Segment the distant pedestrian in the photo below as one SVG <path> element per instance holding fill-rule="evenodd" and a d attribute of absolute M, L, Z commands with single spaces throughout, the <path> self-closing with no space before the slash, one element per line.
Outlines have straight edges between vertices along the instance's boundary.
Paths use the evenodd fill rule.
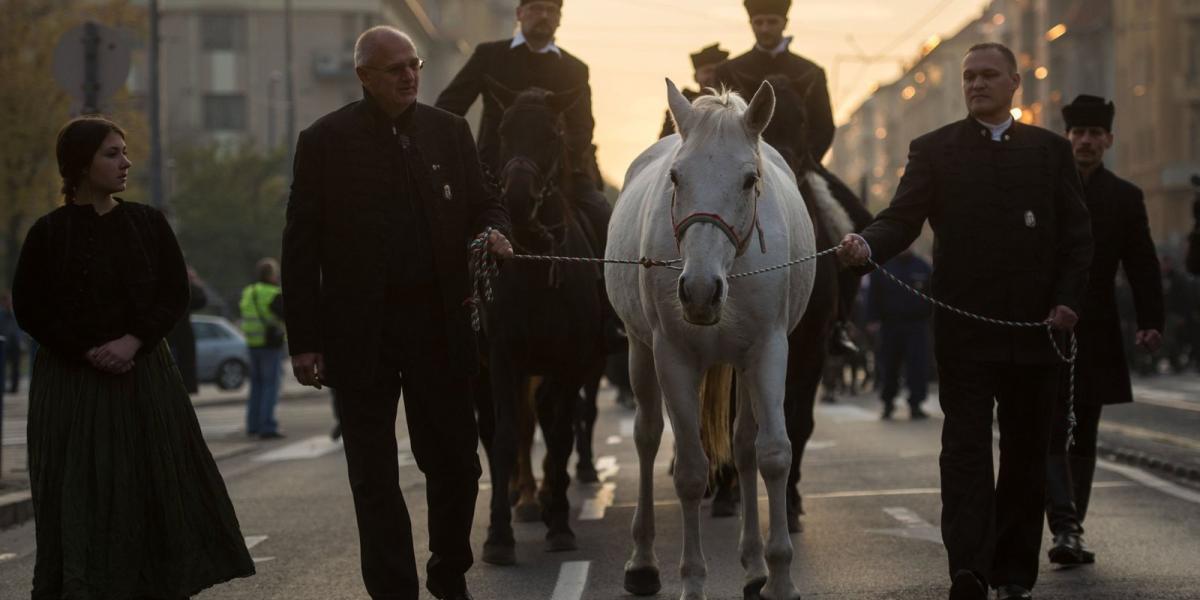
<path fill-rule="evenodd" d="M 907 401 L 912 419 L 923 419 L 928 416 L 921 407 L 927 396 L 929 370 L 931 305 L 902 287 L 877 270 L 871 274 L 867 307 L 867 324 L 878 337 L 876 364 L 880 396 L 883 406 L 882 419 L 892 419 L 896 397 L 899 393 L 901 369 L 908 394 Z M 885 264 L 884 268 L 912 288 L 928 293 L 932 270 L 930 264 L 909 249 Z"/>
<path fill-rule="evenodd" d="M 1094 96 L 1082 95 L 1062 109 L 1076 164 L 1084 185 L 1085 200 L 1091 217 L 1095 251 L 1077 330 L 1079 353 L 1076 365 L 1074 411 L 1077 422 L 1074 432 L 1074 443 L 1067 449 L 1068 420 L 1066 410 L 1067 382 L 1060 386 L 1060 401 L 1055 404 L 1047 471 L 1046 517 L 1054 540 L 1048 553 L 1051 563 L 1069 565 L 1093 563 L 1095 557 L 1082 540 L 1097 457 L 1098 429 L 1103 405 L 1133 402 L 1129 373 L 1113 285 L 1119 265 L 1125 272 L 1136 310 L 1136 332 L 1132 337 L 1137 346 L 1153 354 L 1162 343 L 1164 327 L 1164 300 L 1157 256 L 1141 189 L 1107 170 L 1102 159 L 1113 143 L 1114 104 Z"/>
<path fill-rule="evenodd" d="M 511 226 L 505 209 L 485 184 L 470 128 L 463 118 L 417 101 L 422 63 L 411 37 L 393 28 L 381 25 L 362 33 L 355 45 L 356 74 L 363 86 L 364 98 L 317 120 L 299 136 L 283 241 L 283 278 L 293 371 L 301 385 L 335 388 L 349 477 L 358 526 L 362 575 L 368 593 L 374 600 L 416 600 L 420 594 L 412 525 L 398 478 L 397 403 L 402 394 L 413 456 L 425 477 L 430 557 L 425 586 L 440 600 L 470 600 L 465 575 L 474 561 L 470 543 L 481 471 L 471 380 L 480 367 L 479 351 L 464 301 L 470 294 L 468 242 L 491 227 L 488 247 L 497 255 L 512 256 L 511 245 L 501 232 Z"/>
<path fill-rule="evenodd" d="M 0 337 L 5 338 L 4 349 L 5 364 L 0 366 L 4 369 L 6 376 L 0 379 L 6 382 L 7 393 L 16 394 L 19 390 L 21 361 L 22 355 L 22 339 L 24 335 L 17 323 L 12 307 L 12 298 L 10 293 L 4 292 L 0 297 Z"/>
<path fill-rule="evenodd" d="M 861 235 L 847 235 L 838 253 L 843 262 L 865 271 L 868 258 L 882 264 L 912 245 L 928 220 L 934 235 L 934 271 L 930 287 L 934 296 L 963 310 L 1002 320 L 1045 323 L 1057 332 L 1071 331 L 1077 322 L 1092 255 L 1091 227 L 1069 143 L 1057 134 L 1012 119 L 1013 98 L 1022 81 L 1015 54 L 1000 43 L 983 43 L 970 48 L 962 61 L 962 90 L 970 116 L 911 141 L 908 163 L 891 203 Z M 943 540 L 948 553 L 952 600 L 985 600 L 988 586 L 996 589 L 996 600 L 1030 599 L 1037 576 L 1044 517 L 1045 461 L 1050 440 L 1051 410 L 1057 396 L 1062 364 L 1042 327 L 1014 329 L 972 319 L 940 309 L 935 314 L 935 346 L 939 372 L 939 399 L 944 415 L 940 460 Z M 1000 470 L 993 472 L 993 416 L 1000 426 Z"/>
<path fill-rule="evenodd" d="M 190 401 L 163 338 L 186 311 L 189 290 L 181 251 L 163 214 L 147 206 L 117 199 L 113 194 L 125 190 L 129 168 L 123 130 L 108 120 L 89 116 L 71 121 L 59 133 L 56 151 L 66 204 L 35 221 L 24 242 L 15 274 L 13 300 L 19 324 L 40 344 L 29 392 L 28 461 L 36 528 L 36 554 L 32 598 L 81 598 L 179 600 L 223 581 L 254 574 L 254 568 L 221 476 L 207 448 Z"/>
<path fill-rule="evenodd" d="M 279 264 L 274 258 L 263 258 L 256 265 L 257 281 L 244 289 L 240 299 L 241 327 L 250 351 L 250 388 L 247 406 L 246 434 L 267 440 L 285 437 L 280 431 L 275 415 L 280 389 L 285 340 L 283 298 L 279 284 Z"/>
<path fill-rule="evenodd" d="M 199 393 L 196 357 L 196 342 L 191 320 L 191 314 L 205 307 L 207 303 L 207 297 L 201 280 L 193 268 L 188 267 L 187 272 L 189 281 L 190 297 L 188 309 L 183 318 L 179 320 L 168 334 L 167 339 L 188 393 L 193 395 Z"/>

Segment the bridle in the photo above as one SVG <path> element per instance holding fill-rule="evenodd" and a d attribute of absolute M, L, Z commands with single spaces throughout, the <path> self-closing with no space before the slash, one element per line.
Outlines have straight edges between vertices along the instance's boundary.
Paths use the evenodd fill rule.
<path fill-rule="evenodd" d="M 752 216 L 744 234 L 740 233 L 719 214 L 707 212 L 695 212 L 678 221 L 674 218 L 678 186 L 672 188 L 671 209 L 671 214 L 675 240 L 678 249 L 688 228 L 696 224 L 707 223 L 716 226 L 730 241 L 736 249 L 735 258 L 744 255 L 749 246 L 753 233 L 757 230 L 760 248 L 762 253 L 766 253 L 765 237 L 758 218 L 758 200 L 762 193 L 763 183 L 761 168 L 759 168 L 752 198 Z"/>

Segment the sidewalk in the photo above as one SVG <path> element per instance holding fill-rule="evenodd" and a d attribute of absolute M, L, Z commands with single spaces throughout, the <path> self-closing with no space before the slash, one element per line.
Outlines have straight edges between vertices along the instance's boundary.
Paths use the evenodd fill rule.
<path fill-rule="evenodd" d="M 1101 423 L 1098 448 L 1101 456 L 1152 471 L 1168 477 L 1200 485 L 1200 374 L 1140 376 L 1133 378 L 1134 404 L 1106 407 Z"/>
<path fill-rule="evenodd" d="M 19 394 L 5 394 L 3 400 L 3 420 L 0 424 L 0 496 L 0 530 L 32 518 L 32 509 L 28 489 L 26 442 L 26 429 L 28 410 L 28 378 L 21 382 Z M 201 384 L 198 394 L 192 396 L 192 403 L 197 411 L 215 407 L 240 405 L 246 402 L 249 390 L 248 383 L 238 390 L 227 391 L 221 390 L 214 384 Z M 280 401 L 326 395 L 328 390 L 318 390 L 301 386 L 290 373 L 290 367 L 285 366 L 280 395 Z M 215 459 L 220 460 L 239 454 L 238 448 L 222 448 L 230 443 L 210 439 L 210 445 Z"/>

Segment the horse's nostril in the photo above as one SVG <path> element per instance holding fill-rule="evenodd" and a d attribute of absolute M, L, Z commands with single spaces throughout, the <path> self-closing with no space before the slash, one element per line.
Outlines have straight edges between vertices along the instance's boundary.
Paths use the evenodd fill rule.
<path fill-rule="evenodd" d="M 725 282 L 719 278 L 715 278 L 714 292 L 711 301 L 714 306 L 721 302 L 723 295 Z"/>
<path fill-rule="evenodd" d="M 678 283 L 678 291 L 680 299 L 682 302 L 686 303 L 690 302 L 690 297 L 687 290 L 685 277 L 681 276 Z"/>

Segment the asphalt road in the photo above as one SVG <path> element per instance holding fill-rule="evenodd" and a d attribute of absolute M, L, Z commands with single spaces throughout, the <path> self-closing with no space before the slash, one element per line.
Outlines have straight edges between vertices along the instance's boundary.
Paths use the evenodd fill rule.
<path fill-rule="evenodd" d="M 818 426 L 805 463 L 806 531 L 792 536 L 796 550 L 792 573 L 805 599 L 945 599 L 948 575 L 937 524 L 940 511 L 937 469 L 940 420 L 909 421 L 903 408 L 895 422 L 879 422 L 874 401 L 865 396 L 818 408 Z M 236 406 L 204 407 L 198 414 L 229 488 L 258 568 L 258 576 L 216 587 L 198 596 L 202 600 L 367 599 L 359 574 L 357 536 L 342 449 L 327 438 L 332 419 L 327 398 L 310 398 L 286 401 L 278 414 L 290 437 L 278 442 L 247 441 L 239 432 L 243 409 Z M 1086 539 L 1099 556 L 1096 566 L 1060 571 L 1043 562 L 1036 598 L 1112 598 L 1188 599 L 1200 597 L 1200 492 L 1132 467 L 1104 462 L 1098 472 Z M 611 389 L 601 395 L 595 448 L 606 482 L 595 486 L 571 486 L 580 551 L 554 554 L 543 552 L 541 524 L 517 524 L 518 566 L 501 568 L 480 563 L 469 573 L 469 584 L 476 599 L 608 599 L 629 597 L 622 589 L 622 569 L 631 547 L 629 530 L 636 490 L 637 459 L 632 440 L 632 413 L 615 406 Z M 737 556 L 738 520 L 709 518 L 706 504 L 702 525 L 708 565 L 708 598 L 721 600 L 741 598 L 742 574 Z M 671 444 L 669 430 L 657 462 L 658 555 L 663 571 L 663 598 L 677 598 L 679 591 L 680 517 L 667 467 Z M 33 524 L 0 532 L 0 599 L 28 598 L 33 562 Z M 400 475 L 420 541 L 426 538 L 423 481 L 409 454 L 402 450 Z M 1197 428 L 1173 428 L 1196 412 L 1180 409 L 1174 417 L 1153 412 L 1170 408 L 1156 405 L 1147 420 L 1114 417 L 1115 424 L 1151 431 L 1157 418 L 1172 423 L 1168 435 L 1195 440 Z M 475 548 L 482 546 L 490 486 L 486 480 L 477 505 Z M 402 441 L 408 437 L 401 421 L 396 432 Z M 419 547 L 419 564 L 428 557 Z"/>

